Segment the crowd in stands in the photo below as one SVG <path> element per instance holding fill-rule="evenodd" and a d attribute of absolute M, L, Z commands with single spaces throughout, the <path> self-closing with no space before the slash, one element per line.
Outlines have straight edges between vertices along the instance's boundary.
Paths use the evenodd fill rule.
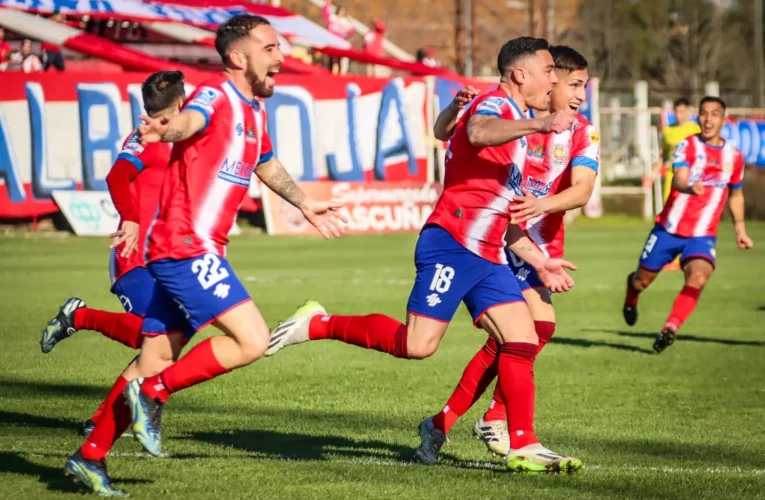
<path fill-rule="evenodd" d="M 28 39 L 22 40 L 18 49 L 14 50 L 11 45 L 6 39 L 6 33 L 4 28 L 0 27 L 0 71 L 21 71 L 25 73 L 31 73 L 43 71 L 48 71 L 51 67 L 61 71 L 65 71 L 65 63 L 59 46 L 45 42 L 41 43 L 37 52 L 32 41 Z M 49 19 L 55 22 L 65 23 L 65 17 L 56 11 Z"/>

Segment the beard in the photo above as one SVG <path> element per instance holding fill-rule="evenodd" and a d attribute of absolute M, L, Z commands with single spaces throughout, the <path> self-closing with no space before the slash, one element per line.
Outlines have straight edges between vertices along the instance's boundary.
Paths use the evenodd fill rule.
<path fill-rule="evenodd" d="M 260 79 L 252 66 L 248 61 L 244 76 L 252 89 L 255 96 L 265 98 L 271 97 L 274 92 L 274 88 L 266 83 L 266 77 Z"/>

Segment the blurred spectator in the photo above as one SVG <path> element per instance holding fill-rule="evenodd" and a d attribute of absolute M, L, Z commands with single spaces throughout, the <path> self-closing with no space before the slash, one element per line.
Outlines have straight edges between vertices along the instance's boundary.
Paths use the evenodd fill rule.
<path fill-rule="evenodd" d="M 11 62 L 17 67 L 13 69 L 19 69 L 25 73 L 39 72 L 43 70 L 43 65 L 39 56 L 32 52 L 32 43 L 29 39 L 25 39 L 22 43 L 21 52 L 16 52 L 11 55 Z"/>
<path fill-rule="evenodd" d="M 48 70 L 52 66 L 53 66 L 60 71 L 64 71 L 65 67 L 64 60 L 59 47 L 56 45 L 43 41 L 42 45 L 44 65 L 44 70 Z M 48 18 L 52 21 L 59 23 L 65 23 L 65 17 L 58 11 L 56 11 Z"/>
<path fill-rule="evenodd" d="M 376 19 L 372 21 L 372 28 L 364 37 L 364 52 L 377 57 L 385 57 L 384 41 L 385 24 L 382 20 Z M 371 64 L 367 66 L 367 75 L 369 76 L 380 77 L 380 66 Z"/>
<path fill-rule="evenodd" d="M 322 10 L 322 14 L 326 23 L 328 31 L 345 40 L 349 40 L 355 32 L 347 13 L 347 9 L 342 6 L 337 6 L 333 5 L 332 0 L 327 0 Z M 330 57 L 330 67 L 333 73 L 346 74 L 348 69 L 348 59 L 344 58 Z"/>
<path fill-rule="evenodd" d="M 434 57 L 434 49 L 429 47 L 427 48 L 422 48 L 417 50 L 416 57 L 416 61 L 430 67 L 440 67 L 441 65 Z"/>
<path fill-rule="evenodd" d="M 5 32 L 4 28 L 0 27 L 0 71 L 5 71 L 7 68 L 10 61 L 10 57 L 12 52 L 12 49 L 8 42 L 5 39 Z"/>

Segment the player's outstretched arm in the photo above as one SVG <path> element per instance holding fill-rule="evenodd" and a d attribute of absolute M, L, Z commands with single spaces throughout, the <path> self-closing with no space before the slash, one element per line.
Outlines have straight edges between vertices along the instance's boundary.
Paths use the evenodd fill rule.
<path fill-rule="evenodd" d="M 438 116 L 434 125 L 434 134 L 435 138 L 441 141 L 448 141 L 453 134 L 461 111 L 472 99 L 478 95 L 478 90 L 469 85 L 460 90 L 451 102 Z"/>
<path fill-rule="evenodd" d="M 309 222 L 314 225 L 324 238 L 339 237 L 344 231 L 344 227 L 349 221 L 339 211 L 344 205 L 338 202 L 330 201 L 317 201 L 307 197 L 278 159 L 272 158 L 267 161 L 258 165 L 256 173 L 263 183 L 283 199 L 300 210 Z"/>
<path fill-rule="evenodd" d="M 673 171 L 674 176 L 672 183 L 672 187 L 679 192 L 692 195 L 701 195 L 704 191 L 704 186 L 703 184 L 699 179 L 692 184 L 689 183 L 689 179 L 690 171 L 688 167 L 676 167 Z"/>
<path fill-rule="evenodd" d="M 558 111 L 545 117 L 520 120 L 509 120 L 486 114 L 474 114 L 468 122 L 468 138 L 472 145 L 479 147 L 496 146 L 508 143 L 521 137 L 535 133 L 560 133 L 570 128 L 574 121 L 574 117 L 562 111 Z"/>
<path fill-rule="evenodd" d="M 745 224 L 745 202 L 742 187 L 735 189 L 731 189 L 729 197 L 729 209 L 733 220 L 738 248 L 742 250 L 753 248 L 753 240 L 747 235 Z"/>
<path fill-rule="evenodd" d="M 207 126 L 207 117 L 200 112 L 193 109 L 184 109 L 181 113 L 170 118 L 166 117 L 153 118 L 146 115 L 141 115 L 140 118 L 143 122 L 139 127 L 139 131 L 142 143 L 171 142 L 179 142 L 189 138 Z"/>
<path fill-rule="evenodd" d="M 526 235 L 524 231 L 516 224 L 510 224 L 506 236 L 507 248 L 517 256 L 536 269 L 544 285 L 553 293 L 565 292 L 574 287 L 574 281 L 565 269 L 576 270 L 576 266 L 571 262 L 560 259 L 554 259 L 546 257 L 539 249 Z"/>
<path fill-rule="evenodd" d="M 572 185 L 558 194 L 543 198 L 538 198 L 523 188 L 524 196 L 514 196 L 515 204 L 510 206 L 512 223 L 518 223 L 526 221 L 545 213 L 563 212 L 584 206 L 589 200 L 592 194 L 597 174 L 591 167 L 579 166 L 572 169 L 571 178 Z"/>

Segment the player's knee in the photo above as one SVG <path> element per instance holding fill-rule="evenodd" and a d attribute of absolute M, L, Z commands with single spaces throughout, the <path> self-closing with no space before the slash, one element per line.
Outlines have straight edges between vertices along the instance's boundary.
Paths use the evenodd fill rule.
<path fill-rule="evenodd" d="M 246 365 L 252 363 L 263 356 L 268 348 L 268 337 L 266 336 L 257 335 L 247 339 L 247 340 L 239 343 L 241 362 L 242 365 Z"/>
<path fill-rule="evenodd" d="M 437 350 L 439 343 L 439 339 L 430 338 L 414 337 L 410 336 L 407 345 L 407 354 L 409 359 L 416 359 L 418 360 L 427 358 L 433 355 Z"/>
<path fill-rule="evenodd" d="M 633 279 L 633 285 L 636 290 L 641 291 L 645 289 L 650 285 L 653 280 L 653 278 L 641 272 L 638 272 Z"/>
<path fill-rule="evenodd" d="M 709 277 L 705 272 L 693 271 L 688 276 L 686 284 L 691 287 L 699 289 L 703 289 L 706 285 L 708 281 Z"/>

